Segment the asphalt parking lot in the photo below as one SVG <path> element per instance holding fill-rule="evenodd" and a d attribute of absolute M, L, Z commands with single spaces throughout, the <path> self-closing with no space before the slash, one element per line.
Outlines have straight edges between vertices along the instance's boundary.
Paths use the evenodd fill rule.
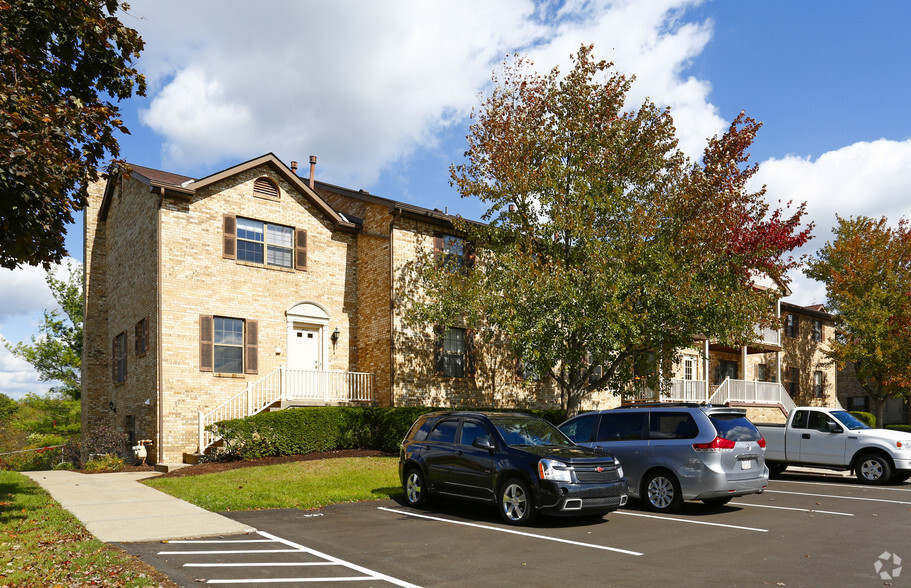
<path fill-rule="evenodd" d="M 218 585 L 345 586 L 506 586 L 667 584 L 677 586 L 911 586 L 911 566 L 902 574 L 900 561 L 911 556 L 911 483 L 879 487 L 861 486 L 851 477 L 782 474 L 764 494 L 737 498 L 723 508 L 709 509 L 700 503 L 688 503 L 675 515 L 650 514 L 634 502 L 604 519 L 541 518 L 531 527 L 516 528 L 502 524 L 493 507 L 436 500 L 425 508 L 413 509 L 393 501 L 337 505 L 317 511 L 279 510 L 222 513 L 258 529 L 260 533 L 194 541 L 120 545 L 186 586 Z"/>

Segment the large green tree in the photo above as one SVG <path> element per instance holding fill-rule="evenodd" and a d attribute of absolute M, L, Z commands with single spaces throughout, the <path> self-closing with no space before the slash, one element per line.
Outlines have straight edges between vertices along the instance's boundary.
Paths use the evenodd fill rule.
<path fill-rule="evenodd" d="M 804 272 L 809 277 L 825 283 L 827 291 L 827 309 L 835 315 L 836 336 L 828 354 L 840 366 L 853 365 L 858 382 L 872 399 L 878 422 L 882 423 L 885 400 L 891 397 L 901 398 L 907 403 L 911 392 L 911 229 L 906 219 L 901 219 L 896 226 L 890 226 L 885 216 L 879 219 L 861 216 L 846 219 L 839 217 L 833 231 L 834 239 L 828 242 L 809 260 Z"/>
<path fill-rule="evenodd" d="M 116 11 L 129 7 L 114 0 L 0 0 L 0 267 L 14 268 L 21 264 L 42 265 L 47 269 L 67 254 L 64 243 L 65 226 L 72 221 L 72 213 L 85 207 L 88 182 L 98 179 L 98 169 L 107 155 L 116 158 L 120 151 L 114 131 L 128 132 L 112 99 L 120 100 L 145 93 L 145 79 L 132 64 L 144 45 L 138 33 L 117 20 Z"/>
<path fill-rule="evenodd" d="M 452 166 L 451 177 L 463 197 L 477 198 L 487 207 L 481 223 L 456 222 L 458 230 L 475 249 L 472 269 L 454 273 L 451 266 L 424 255 L 412 268 L 420 286 L 408 299 L 406 315 L 411 325 L 466 323 L 490 340 L 502 339 L 527 370 L 551 378 L 559 388 L 565 408 L 575 414 L 583 398 L 598 388 L 620 389 L 638 375 L 649 374 L 654 386 L 659 373 L 667 375 L 678 350 L 692 345 L 698 334 L 738 344 L 754 339 L 756 324 L 771 325 L 775 318 L 775 293 L 750 286 L 758 273 L 782 280 L 795 262 L 787 253 L 807 240 L 810 227 L 800 228 L 803 206 L 790 216 L 766 206 L 763 190 L 749 193 L 745 185 L 757 168 L 747 166 L 747 151 L 760 124 L 740 114 L 724 135 L 710 140 L 701 163 L 690 162 L 678 149 L 671 113 L 647 101 L 635 109 L 624 104 L 633 80 L 614 71 L 610 63 L 594 60 L 590 46 L 583 46 L 574 57 L 574 67 L 563 77 L 556 68 L 545 76 L 534 73 L 524 57 L 506 62 L 491 92 L 473 114 L 465 163 Z"/>
<path fill-rule="evenodd" d="M 73 400 L 79 400 L 81 396 L 81 362 L 83 343 L 83 270 L 81 264 L 71 264 L 68 267 L 69 276 L 65 279 L 58 278 L 53 271 L 48 273 L 46 280 L 60 309 L 46 310 L 42 321 L 39 326 L 39 334 L 30 337 L 30 343 L 20 342 L 15 345 L 5 342 L 5 346 L 10 352 L 31 363 L 38 373 L 40 380 L 61 382 L 58 386 L 51 388 L 51 392 Z"/>

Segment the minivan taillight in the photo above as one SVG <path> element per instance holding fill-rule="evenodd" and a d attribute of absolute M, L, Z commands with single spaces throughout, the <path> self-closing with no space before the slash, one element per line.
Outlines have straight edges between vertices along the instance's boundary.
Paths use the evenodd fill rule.
<path fill-rule="evenodd" d="M 698 451 L 702 451 L 717 452 L 727 450 L 732 450 L 735 446 L 734 442 L 716 435 L 716 438 L 708 443 L 701 443 L 693 444 L 694 449 Z"/>
<path fill-rule="evenodd" d="M 758 445 L 762 448 L 766 448 L 766 442 L 764 438 L 762 437 L 757 441 Z"/>

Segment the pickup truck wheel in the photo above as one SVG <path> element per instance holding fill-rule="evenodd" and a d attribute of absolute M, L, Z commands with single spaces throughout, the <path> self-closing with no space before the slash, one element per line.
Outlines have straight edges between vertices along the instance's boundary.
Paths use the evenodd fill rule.
<path fill-rule="evenodd" d="M 770 471 L 770 477 L 778 477 L 782 472 L 786 470 L 788 464 L 777 462 L 773 462 L 771 463 L 767 462 L 767 465 Z"/>
<path fill-rule="evenodd" d="M 855 470 L 856 476 L 860 482 L 867 484 L 881 485 L 886 483 L 891 479 L 892 473 L 891 465 L 887 459 L 877 454 L 871 453 L 867 453 L 860 456 L 857 460 Z"/>
<path fill-rule="evenodd" d="M 656 471 L 648 476 L 643 485 L 645 489 L 644 497 L 646 507 L 650 510 L 657 512 L 676 512 L 681 508 L 683 502 L 679 483 L 672 473 L 664 471 Z"/>

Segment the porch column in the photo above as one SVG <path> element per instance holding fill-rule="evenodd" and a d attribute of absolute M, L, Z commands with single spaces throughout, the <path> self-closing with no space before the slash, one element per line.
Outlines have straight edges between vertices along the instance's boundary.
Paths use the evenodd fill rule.
<path fill-rule="evenodd" d="M 710 380 L 709 369 L 710 364 L 709 359 L 709 341 L 706 337 L 704 344 L 704 372 L 706 403 L 711 396 L 711 393 L 709 387 Z"/>
<path fill-rule="evenodd" d="M 776 381 L 780 387 L 782 382 L 781 375 L 782 377 L 781 368 L 781 351 L 776 351 Z"/>
<path fill-rule="evenodd" d="M 741 379 L 745 381 L 747 380 L 747 346 L 743 345 L 741 348 Z"/>

